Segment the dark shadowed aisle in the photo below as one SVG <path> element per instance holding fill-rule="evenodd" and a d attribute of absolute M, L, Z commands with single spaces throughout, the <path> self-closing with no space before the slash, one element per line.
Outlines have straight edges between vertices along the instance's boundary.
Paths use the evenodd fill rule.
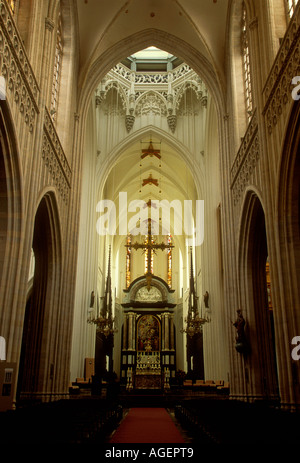
<path fill-rule="evenodd" d="M 183 443 L 185 442 L 179 430 L 165 408 L 132 408 L 110 440 L 110 443 Z"/>

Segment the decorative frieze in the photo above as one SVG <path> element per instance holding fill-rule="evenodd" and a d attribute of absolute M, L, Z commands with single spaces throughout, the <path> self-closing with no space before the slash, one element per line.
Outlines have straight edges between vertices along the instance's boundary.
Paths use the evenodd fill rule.
<path fill-rule="evenodd" d="M 298 7 L 296 12 L 291 20 L 288 28 L 264 88 L 263 94 L 264 98 L 264 106 L 263 115 L 265 116 L 268 133 L 271 134 L 283 112 L 284 107 L 288 102 L 292 102 L 292 97 L 291 95 L 293 87 L 292 82 L 293 77 L 300 74 L 300 14 L 300 8 Z"/>
<path fill-rule="evenodd" d="M 53 182 L 65 203 L 68 204 L 71 182 L 71 170 L 60 142 L 48 110 L 46 108 L 45 112 L 42 151 L 42 157 L 52 178 Z"/>
<path fill-rule="evenodd" d="M 258 130 L 257 111 L 255 111 L 249 125 L 231 169 L 231 187 L 233 194 L 234 206 L 238 203 L 246 187 L 250 181 L 260 156 L 260 146 Z"/>
<path fill-rule="evenodd" d="M 6 79 L 6 86 L 7 96 L 12 98 L 12 101 L 16 104 L 24 118 L 25 123 L 28 127 L 30 132 L 32 132 L 35 124 L 36 117 L 39 112 L 37 101 L 38 101 L 39 89 L 32 69 L 28 59 L 21 39 L 15 26 L 13 19 L 6 1 L 0 0 L 0 74 Z"/>

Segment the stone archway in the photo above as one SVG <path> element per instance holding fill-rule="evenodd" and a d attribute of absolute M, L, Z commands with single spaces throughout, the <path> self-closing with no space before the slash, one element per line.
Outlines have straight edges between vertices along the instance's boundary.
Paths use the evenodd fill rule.
<path fill-rule="evenodd" d="M 17 399 L 29 399 L 33 400 L 40 399 L 45 400 L 45 396 L 51 397 L 54 387 L 58 344 L 57 336 L 60 306 L 59 302 L 61 291 L 61 255 L 60 232 L 55 200 L 52 193 L 46 193 L 40 201 L 35 217 L 32 245 L 35 259 L 35 266 L 31 294 L 26 306 L 23 329 L 23 334 L 19 370 Z"/>
<path fill-rule="evenodd" d="M 14 322 L 19 307 L 18 302 L 21 295 L 15 293 L 15 287 L 18 287 L 19 282 L 22 277 L 22 267 L 19 262 L 23 242 L 21 229 L 22 223 L 22 193 L 21 178 L 18 154 L 18 149 L 16 141 L 14 128 L 11 118 L 10 111 L 7 104 L 3 100 L 0 110 L 0 223 L 0 304 L 1 308 L 0 327 L 0 334 L 6 339 L 7 353 L 7 358 L 11 361 L 17 361 L 16 346 L 16 338 L 8 335 L 11 333 L 11 327 Z"/>
<path fill-rule="evenodd" d="M 101 81 L 111 68 L 123 59 L 139 49 L 143 49 L 150 44 L 167 50 L 180 57 L 202 78 L 211 96 L 211 100 L 214 113 L 215 128 L 219 131 L 219 137 L 214 138 L 219 149 L 218 155 L 221 166 L 220 171 L 228 161 L 227 145 L 220 142 L 228 128 L 224 99 L 223 87 L 211 62 L 197 50 L 174 35 L 154 29 L 146 29 L 127 37 L 127 39 L 108 48 L 90 64 L 80 82 L 80 89 L 77 111 L 74 148 L 75 157 L 74 172 L 86 172 L 87 178 L 93 179 L 87 183 L 87 194 L 89 198 L 89 202 L 96 201 L 96 195 L 93 186 L 95 171 L 91 166 L 97 167 L 95 156 L 87 162 L 89 152 L 94 153 L 93 138 L 90 129 L 95 122 L 95 107 L 94 102 L 95 92 Z M 101 175 L 97 176 L 98 192 L 101 192 L 105 184 L 107 175 L 113 167 L 123 149 L 135 139 L 139 138 L 146 130 L 142 129 L 138 133 L 126 134 L 126 139 L 112 150 L 109 157 L 99 164 Z M 81 319 L 83 305 L 81 300 L 90 289 L 91 281 L 96 285 L 96 275 L 90 264 L 88 269 L 81 279 L 77 281 L 76 289 L 77 293 L 75 303 L 75 323 Z M 160 130 L 156 130 L 160 137 L 170 143 L 188 164 L 193 165 L 192 156 L 189 158 L 186 148 L 178 145 L 175 134 L 167 134 Z M 81 376 L 81 370 L 74 347 L 72 361 L 73 377 Z M 79 189 L 74 195 L 74 210 L 79 209 L 81 191 Z M 193 173 L 197 176 L 197 189 L 201 191 L 201 183 L 202 171 L 194 169 Z M 92 348 L 90 344 L 86 343 L 81 349 L 88 353 L 83 356 L 91 356 Z M 99 253 L 101 262 L 105 257 L 97 242 L 93 248 Z M 80 224 L 82 236 L 86 235 L 87 224 L 81 220 Z M 78 262 L 87 262 L 86 255 L 79 250 Z M 80 333 L 85 329 L 78 322 L 73 331 Z M 90 237 L 88 253 L 92 250 Z M 91 262 L 96 254 L 91 252 Z M 84 333 L 79 339 L 84 339 L 86 335 Z M 74 335 L 74 339 L 78 339 L 78 335 Z M 153 128 L 148 127 L 148 132 Z M 89 229 L 91 231 L 94 224 Z"/>
<path fill-rule="evenodd" d="M 239 272 L 241 296 L 241 311 L 246 323 L 245 326 L 246 348 L 238 353 L 241 357 L 244 370 L 244 386 L 246 390 L 246 394 L 258 399 L 269 400 L 278 400 L 278 385 L 276 351 L 275 337 L 272 306 L 269 304 L 268 291 L 270 283 L 268 279 L 269 259 L 265 216 L 261 201 L 255 192 L 249 191 L 245 201 L 242 227 L 241 240 L 239 246 L 240 251 L 239 260 Z"/>
<path fill-rule="evenodd" d="M 282 404 L 293 404 L 299 402 L 299 390 L 298 386 L 300 377 L 299 361 L 293 360 L 291 354 L 293 346 L 292 341 L 294 337 L 299 336 L 300 316 L 300 160 L 299 156 L 300 134 L 300 108 L 297 102 L 293 106 L 287 124 L 287 129 L 283 146 L 281 163 L 278 172 L 278 188 L 277 192 L 278 216 L 278 248 L 279 252 L 278 259 L 282 285 L 278 290 L 278 306 L 282 322 L 280 326 L 280 349 L 282 353 L 280 360 L 280 390 Z"/>

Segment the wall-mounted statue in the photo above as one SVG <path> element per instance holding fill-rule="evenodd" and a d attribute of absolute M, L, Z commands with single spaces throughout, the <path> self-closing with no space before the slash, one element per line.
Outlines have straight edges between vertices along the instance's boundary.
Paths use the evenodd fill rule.
<path fill-rule="evenodd" d="M 245 334 L 245 328 L 246 322 L 244 318 L 240 309 L 238 309 L 237 312 L 237 318 L 233 325 L 236 329 L 236 343 L 235 347 L 237 351 L 241 353 L 245 353 L 248 349 L 248 346 Z"/>
<path fill-rule="evenodd" d="M 209 300 L 209 294 L 207 290 L 204 295 L 204 302 L 205 308 L 209 308 L 208 302 Z"/>

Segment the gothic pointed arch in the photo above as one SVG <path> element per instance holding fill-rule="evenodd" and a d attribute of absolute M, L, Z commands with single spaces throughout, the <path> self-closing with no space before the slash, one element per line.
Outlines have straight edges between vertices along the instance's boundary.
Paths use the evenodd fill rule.
<path fill-rule="evenodd" d="M 110 69 L 124 58 L 124 56 L 128 56 L 134 53 L 138 50 L 146 47 L 150 44 L 163 49 L 168 49 L 177 56 L 181 56 L 193 70 L 199 74 L 207 86 L 209 91 L 214 98 L 218 113 L 223 115 L 225 110 L 224 94 L 222 85 L 211 63 L 202 54 L 180 39 L 165 32 L 155 29 L 147 29 L 130 36 L 125 40 L 120 43 L 116 43 L 102 54 L 96 58 L 87 71 L 85 79 L 81 83 L 81 91 L 79 97 L 79 110 L 82 115 L 84 122 L 88 111 L 88 105 L 91 97 L 95 89 L 101 80 Z"/>
<path fill-rule="evenodd" d="M 167 107 L 165 102 L 160 93 L 154 90 L 150 90 L 145 92 L 137 98 L 136 103 L 136 115 L 146 115 L 152 113 L 156 115 L 167 115 Z"/>
<path fill-rule="evenodd" d="M 60 301 L 61 293 L 62 259 L 60 223 L 57 204 L 54 192 L 48 190 L 40 200 L 35 215 L 32 242 L 32 248 L 34 253 L 35 265 L 31 294 L 27 301 L 24 319 L 22 344 L 19 371 L 18 386 L 18 399 L 25 400 L 30 398 L 38 399 L 41 393 L 47 391 L 51 397 L 54 390 L 56 365 L 58 354 L 57 347 L 59 343 L 58 333 L 61 313 Z"/>
<path fill-rule="evenodd" d="M 14 282 L 16 285 L 20 277 L 20 268 L 18 268 L 18 264 L 22 247 L 22 227 L 23 211 L 22 182 L 18 148 L 14 125 L 12 121 L 10 111 L 7 102 L 1 100 L 0 113 L 0 194 L 1 198 L 0 205 L 0 286 L 0 302 L 2 310 L 2 315 L 0 318 L 0 327 L 1 335 L 5 337 L 7 341 L 8 351 L 8 357 L 10 358 L 13 340 L 8 338 L 8 334 L 10 327 L 11 317 L 15 316 L 16 307 L 14 301 L 16 301 L 16 295 L 14 291 Z"/>
<path fill-rule="evenodd" d="M 245 348 L 242 352 L 237 349 L 243 363 L 246 376 L 245 380 L 249 389 L 254 397 L 270 400 L 278 400 L 278 385 L 276 353 L 276 346 L 273 309 L 268 302 L 268 290 L 267 269 L 273 265 L 269 261 L 266 222 L 263 204 L 258 194 L 253 190 L 248 190 L 245 199 L 240 224 L 240 230 L 238 264 L 240 291 L 240 306 L 235 310 L 241 310 L 245 323 Z"/>
<path fill-rule="evenodd" d="M 290 318 L 294 322 L 288 327 L 289 335 L 289 341 L 298 331 L 300 320 L 300 210 L 300 161 L 299 157 L 300 135 L 300 109 L 299 105 L 296 101 L 292 107 L 288 121 L 282 150 L 280 166 L 278 170 L 278 178 L 277 180 L 278 188 L 277 192 L 279 244 L 281 265 L 282 265 L 282 276 L 284 283 L 285 291 L 283 295 L 281 292 L 282 304 L 286 312 L 286 316 Z"/>

